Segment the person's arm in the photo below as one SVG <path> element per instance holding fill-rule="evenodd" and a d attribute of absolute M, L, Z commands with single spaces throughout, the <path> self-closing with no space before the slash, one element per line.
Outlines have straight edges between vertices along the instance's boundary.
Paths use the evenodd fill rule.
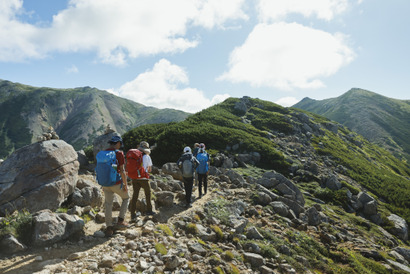
<path fill-rule="evenodd" d="M 123 185 L 123 190 L 125 191 L 129 190 L 127 188 L 127 175 L 125 169 L 125 164 L 121 165 L 120 164 L 119 170 L 120 168 L 120 174 L 122 179 Z"/>

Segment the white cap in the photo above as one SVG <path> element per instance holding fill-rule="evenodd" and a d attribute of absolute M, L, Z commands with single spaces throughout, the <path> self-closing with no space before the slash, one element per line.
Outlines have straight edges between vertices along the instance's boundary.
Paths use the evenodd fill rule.
<path fill-rule="evenodd" d="M 185 152 L 183 153 L 192 153 L 191 149 L 188 145 L 187 147 L 185 147 L 183 151 Z"/>

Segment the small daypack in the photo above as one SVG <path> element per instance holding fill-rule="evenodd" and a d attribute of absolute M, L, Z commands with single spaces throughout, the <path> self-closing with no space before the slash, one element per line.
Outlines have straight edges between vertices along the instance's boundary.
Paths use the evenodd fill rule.
<path fill-rule="evenodd" d="M 114 150 L 108 150 L 106 151 L 102 151 L 98 152 L 96 156 L 97 164 L 96 169 L 95 167 L 97 181 L 99 185 L 104 186 L 112 186 L 116 184 L 116 182 L 120 181 L 121 177 L 118 172 L 117 169 L 118 162 L 116 158 L 116 153 L 118 150 L 112 151 Z"/>
<path fill-rule="evenodd" d="M 149 178 L 148 174 L 145 170 L 143 166 L 143 154 L 140 150 L 136 149 L 131 149 L 127 152 L 126 157 L 127 161 L 126 168 L 128 173 L 128 177 L 132 179 Z"/>
<path fill-rule="evenodd" d="M 192 159 L 185 159 L 182 163 L 182 176 L 185 178 L 192 178 L 194 173 L 194 167 L 192 161 Z"/>
<path fill-rule="evenodd" d="M 197 172 L 200 174 L 206 174 L 209 168 L 208 166 L 208 162 L 209 158 L 207 153 L 205 152 L 197 154 L 197 157 L 196 157 L 199 162 L 199 164 L 197 168 Z"/>

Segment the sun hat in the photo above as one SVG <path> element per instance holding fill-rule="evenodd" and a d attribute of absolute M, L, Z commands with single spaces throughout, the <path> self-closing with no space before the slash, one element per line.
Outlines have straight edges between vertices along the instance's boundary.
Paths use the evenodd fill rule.
<path fill-rule="evenodd" d="M 192 153 L 191 148 L 188 146 L 186 146 L 183 151 L 185 153 Z"/>
<path fill-rule="evenodd" d="M 142 141 L 140 144 L 138 149 L 146 154 L 150 154 L 151 152 L 149 145 L 149 143 L 145 141 Z"/>

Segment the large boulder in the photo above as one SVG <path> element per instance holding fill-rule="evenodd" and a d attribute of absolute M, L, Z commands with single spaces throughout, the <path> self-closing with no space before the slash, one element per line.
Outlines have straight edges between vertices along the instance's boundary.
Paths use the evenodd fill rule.
<path fill-rule="evenodd" d="M 409 240 L 408 239 L 408 227 L 406 221 L 402 218 L 394 214 L 391 214 L 388 218 L 394 225 L 395 226 L 388 231 L 402 240 L 405 241 Z"/>
<path fill-rule="evenodd" d="M 61 204 L 74 190 L 77 180 L 79 167 L 78 156 L 73 147 L 62 140 L 50 140 L 32 144 L 19 149 L 12 154 L 0 167 L 0 216 L 4 216 L 7 213 L 11 213 L 15 210 L 26 209 L 30 212 L 35 212 L 44 209 L 56 210 Z"/>
<path fill-rule="evenodd" d="M 163 165 L 161 170 L 162 170 L 163 173 L 170 175 L 176 180 L 182 180 L 182 173 L 177 164 L 175 163 L 171 163 L 171 162 Z"/>
<path fill-rule="evenodd" d="M 58 214 L 54 213 L 49 210 L 43 210 L 36 213 L 33 217 L 33 230 L 32 241 L 35 246 L 42 246 L 51 245 L 57 242 L 68 239 L 70 237 L 83 232 L 83 228 L 85 224 L 82 219 L 75 215 L 70 215 L 63 213 Z"/>

